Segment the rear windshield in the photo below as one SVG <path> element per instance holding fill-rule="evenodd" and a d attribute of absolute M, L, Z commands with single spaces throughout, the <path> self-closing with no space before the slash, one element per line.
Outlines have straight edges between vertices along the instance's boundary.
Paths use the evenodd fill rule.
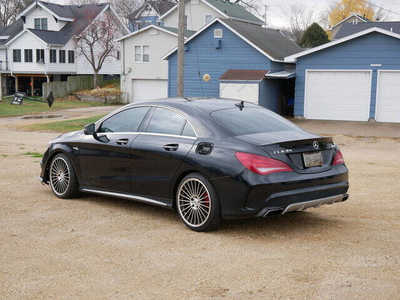
<path fill-rule="evenodd" d="M 289 131 L 298 130 L 298 127 L 280 116 L 266 109 L 253 107 L 246 107 L 242 110 L 236 108 L 216 111 L 211 114 L 212 118 L 220 125 L 230 132 L 235 136 L 263 133 L 269 133 L 283 131 Z"/>

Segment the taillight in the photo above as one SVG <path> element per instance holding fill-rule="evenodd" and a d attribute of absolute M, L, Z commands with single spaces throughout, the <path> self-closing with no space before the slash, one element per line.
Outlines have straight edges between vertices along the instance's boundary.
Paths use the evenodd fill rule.
<path fill-rule="evenodd" d="M 340 150 L 337 150 L 337 151 L 333 160 L 332 166 L 333 165 L 340 165 L 345 163 L 344 160 L 343 154 L 342 154 Z"/>
<path fill-rule="evenodd" d="M 283 162 L 263 156 L 252 154 L 247 153 L 237 152 L 236 157 L 245 167 L 251 171 L 261 175 L 266 175 L 279 172 L 291 172 L 294 170 Z"/>

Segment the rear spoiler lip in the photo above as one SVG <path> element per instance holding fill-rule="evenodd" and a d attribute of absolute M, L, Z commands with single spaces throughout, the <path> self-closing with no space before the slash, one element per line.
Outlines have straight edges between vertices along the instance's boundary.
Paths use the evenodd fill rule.
<path fill-rule="evenodd" d="M 299 146 L 300 145 L 309 145 L 311 142 L 311 145 L 314 141 L 318 141 L 319 143 L 326 144 L 334 144 L 332 137 L 314 137 L 316 138 L 311 138 L 296 140 L 287 141 L 283 142 L 279 142 L 275 143 L 262 145 L 262 147 L 268 146 L 272 146 L 277 145 L 284 148 L 291 148 L 295 145 Z"/>

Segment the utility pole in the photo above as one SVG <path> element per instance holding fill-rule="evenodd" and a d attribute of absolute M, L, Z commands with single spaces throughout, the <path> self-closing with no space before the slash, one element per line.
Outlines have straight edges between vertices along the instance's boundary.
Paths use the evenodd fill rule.
<path fill-rule="evenodd" d="M 184 95 L 184 44 L 185 22 L 185 0 L 179 0 L 179 11 L 178 34 L 178 66 L 177 95 L 179 97 L 183 97 Z"/>

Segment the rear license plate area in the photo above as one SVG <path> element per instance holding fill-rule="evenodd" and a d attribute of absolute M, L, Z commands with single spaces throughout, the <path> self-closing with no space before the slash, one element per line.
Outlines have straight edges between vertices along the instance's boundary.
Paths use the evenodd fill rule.
<path fill-rule="evenodd" d="M 320 167 L 323 165 L 322 152 L 312 152 L 308 153 L 304 153 L 302 154 L 303 156 L 304 166 L 307 168 L 316 167 Z"/>

